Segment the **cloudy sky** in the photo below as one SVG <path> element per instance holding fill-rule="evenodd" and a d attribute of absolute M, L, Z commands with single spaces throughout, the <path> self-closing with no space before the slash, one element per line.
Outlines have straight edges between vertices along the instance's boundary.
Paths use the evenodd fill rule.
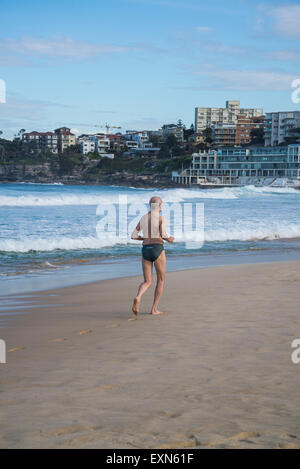
<path fill-rule="evenodd" d="M 300 77 L 300 1 L 213 0 L 207 1 L 187 0 L 52 0 L 1 0 L 0 57 L 0 80 L 5 80 L 7 91 L 6 104 L 0 103 L 0 128 L 9 139 L 21 128 L 28 130 L 49 130 L 64 125 L 84 131 L 99 130 L 106 122 L 127 129 L 154 129 L 165 123 L 176 122 L 180 117 L 188 127 L 194 121 L 194 106 L 224 106 L 226 99 L 240 99 L 242 107 L 263 107 L 264 111 L 289 110 L 300 109 L 291 99 L 291 82 Z"/>

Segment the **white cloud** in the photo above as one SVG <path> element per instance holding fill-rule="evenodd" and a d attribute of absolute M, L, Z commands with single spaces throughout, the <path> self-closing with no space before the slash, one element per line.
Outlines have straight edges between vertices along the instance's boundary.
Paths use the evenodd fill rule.
<path fill-rule="evenodd" d="M 300 51 L 290 50 L 277 50 L 279 51 L 274 51 L 268 54 L 271 59 L 283 61 L 298 62 L 300 62 Z"/>
<path fill-rule="evenodd" d="M 42 130 L 41 125 L 46 130 L 48 129 L 45 127 L 48 115 L 48 111 L 52 108 L 57 107 L 58 109 L 67 108 L 70 106 L 49 101 L 44 100 L 28 99 L 13 93 L 9 93 L 7 97 L 6 104 L 1 104 L 0 125 L 0 129 L 4 131 L 6 136 L 12 137 L 20 128 L 24 128 L 28 130 Z"/>
<path fill-rule="evenodd" d="M 271 19 L 272 23 L 271 27 L 274 32 L 279 35 L 287 38 L 300 37 L 300 5 L 293 3 L 289 3 L 285 4 L 282 4 L 278 6 L 271 6 L 266 4 L 262 4 L 258 5 L 259 15 L 257 19 L 257 24 L 256 29 L 258 33 L 265 32 L 268 28 L 269 24 L 264 21 L 267 19 Z"/>
<path fill-rule="evenodd" d="M 224 43 L 218 42 L 205 42 L 207 43 L 202 43 L 202 47 L 208 51 L 224 55 L 234 56 L 237 55 L 248 55 L 251 50 L 250 48 L 241 47 L 237 46 L 229 45 Z"/>
<path fill-rule="evenodd" d="M 95 44 L 85 41 L 72 40 L 72 38 L 55 36 L 48 39 L 42 39 L 38 38 L 26 37 L 19 39 L 4 38 L 0 39 L 0 51 L 6 53 L 13 53 L 19 55 L 24 55 L 34 57 L 40 57 L 57 58 L 73 60 L 79 60 L 93 57 L 109 53 L 118 53 L 130 50 L 131 48 L 127 46 L 123 46 L 99 43 Z"/>
<path fill-rule="evenodd" d="M 300 36 L 300 5 L 288 4 L 271 9 L 270 14 L 274 19 L 275 21 L 274 27 L 277 32 L 285 36 L 291 37 L 295 37 Z"/>
<path fill-rule="evenodd" d="M 197 26 L 196 29 L 198 31 L 204 33 L 210 32 L 214 29 L 210 26 Z"/>
<path fill-rule="evenodd" d="M 155 130 L 161 127 L 162 123 L 163 122 L 159 119 L 155 117 L 135 117 L 137 118 L 131 120 L 125 121 L 121 121 L 122 128 L 129 129 L 143 130 L 147 129 L 151 130 Z"/>
<path fill-rule="evenodd" d="M 273 91 L 277 91 L 290 89 L 292 81 L 296 76 L 279 70 L 243 70 L 233 69 L 227 70 L 221 69 L 217 69 L 211 66 L 205 66 L 201 65 L 189 73 L 201 77 L 206 81 L 202 84 L 206 87 L 228 90 L 234 90 L 257 91 L 262 90 Z"/>
<path fill-rule="evenodd" d="M 165 49 L 146 43 L 134 43 L 126 45 L 122 45 L 99 43 L 93 43 L 85 41 L 75 40 L 69 37 L 62 37 L 54 36 L 47 39 L 28 37 L 18 39 L 6 38 L 0 38 L 0 65 L 29 67 L 27 66 L 39 67 L 45 65 L 49 65 L 54 66 L 58 60 L 76 61 L 80 61 L 98 57 L 107 54 L 116 54 L 130 52 L 160 54 L 166 53 Z"/>

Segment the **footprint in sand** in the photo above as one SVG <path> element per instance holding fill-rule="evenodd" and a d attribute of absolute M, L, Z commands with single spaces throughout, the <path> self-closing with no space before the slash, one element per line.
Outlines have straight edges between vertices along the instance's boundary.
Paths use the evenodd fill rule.
<path fill-rule="evenodd" d="M 277 447 L 280 449 L 298 449 L 300 448 L 300 444 L 292 443 L 279 443 Z"/>
<path fill-rule="evenodd" d="M 9 350 L 8 349 L 8 353 L 18 351 L 22 351 L 26 349 L 23 347 L 16 347 L 14 348 L 13 348 Z"/>
<path fill-rule="evenodd" d="M 187 441 L 188 440 L 184 440 L 182 441 L 175 441 L 164 443 L 155 447 L 155 449 L 176 449 L 193 448 L 191 447 L 199 446 L 195 440 L 191 440 Z"/>
<path fill-rule="evenodd" d="M 55 343 L 67 341 L 67 338 L 58 338 L 56 339 L 50 340 L 47 342 L 51 343 Z"/>
<path fill-rule="evenodd" d="M 104 390 L 113 390 L 118 388 L 119 387 L 115 385 L 103 384 L 105 385 L 96 386 L 95 389 Z"/>
<path fill-rule="evenodd" d="M 72 434 L 86 430 L 85 429 L 85 427 L 81 426 L 72 426 L 70 427 L 64 427 L 51 430 L 44 434 L 44 436 L 59 436 Z"/>
<path fill-rule="evenodd" d="M 92 332 L 92 330 L 83 330 L 85 331 L 81 331 L 80 330 L 79 335 L 85 335 L 93 333 Z"/>
<path fill-rule="evenodd" d="M 172 412 L 164 411 L 160 413 L 160 415 L 162 418 L 166 418 L 170 419 L 168 418 L 174 419 L 180 417 L 182 414 L 179 412 Z"/>
<path fill-rule="evenodd" d="M 259 438 L 260 436 L 261 435 L 257 432 L 253 431 L 248 431 L 250 432 L 241 432 L 231 438 L 233 440 L 239 440 L 239 441 L 251 438 Z"/>
<path fill-rule="evenodd" d="M 293 434 L 285 433 L 287 434 L 283 434 L 282 437 L 284 438 L 288 438 L 288 439 L 292 438 L 293 439 L 297 439 L 297 436 Z"/>
<path fill-rule="evenodd" d="M 121 325 L 119 324 L 113 324 L 105 326 L 105 328 L 109 328 L 118 327 Z"/>
<path fill-rule="evenodd" d="M 248 431 L 250 432 L 241 432 L 231 437 L 226 437 L 222 438 L 222 437 L 207 443 L 207 446 L 212 447 L 214 447 L 218 445 L 227 444 L 231 442 L 242 442 L 247 441 L 249 442 L 251 438 L 258 438 L 261 436 L 258 432 L 252 431 Z"/>

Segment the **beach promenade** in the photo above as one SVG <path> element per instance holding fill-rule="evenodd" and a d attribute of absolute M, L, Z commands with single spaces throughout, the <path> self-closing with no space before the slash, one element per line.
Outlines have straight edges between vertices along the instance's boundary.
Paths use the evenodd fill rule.
<path fill-rule="evenodd" d="M 137 321 L 131 316 L 131 304 L 140 277 L 110 280 L 26 295 L 19 299 L 35 306 L 24 309 L 25 314 L 14 317 L 9 327 L 0 328 L 0 337 L 7 342 L 7 365 L 0 364 L 0 448 L 300 448 L 300 366 L 291 361 L 291 342 L 300 336 L 300 261 L 206 268 L 168 273 L 165 293 L 160 304 L 165 315 L 153 317 L 148 314 L 151 306 L 153 287 L 146 294 Z M 16 311 L 22 311 L 22 305 Z"/>

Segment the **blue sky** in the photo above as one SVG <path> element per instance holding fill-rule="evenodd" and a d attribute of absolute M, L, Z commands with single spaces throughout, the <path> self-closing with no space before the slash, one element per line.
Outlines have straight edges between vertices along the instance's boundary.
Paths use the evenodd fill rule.
<path fill-rule="evenodd" d="M 263 107 L 265 112 L 280 110 L 299 110 L 300 106 L 291 101 L 291 81 L 300 77 L 300 1 L 212 0 L 208 2 L 192 0 L 85 0 L 50 0 L 1 0 L 0 57 L 0 79 L 5 80 L 7 89 L 7 103 L 0 105 L 0 128 L 9 139 L 21 128 L 28 130 L 50 130 L 63 125 L 83 131 L 99 130 L 106 122 L 127 129 L 155 129 L 166 123 L 176 122 L 180 117 L 188 127 L 194 121 L 194 107 L 199 106 L 225 106 L 225 99 L 240 99 L 242 107 Z"/>

